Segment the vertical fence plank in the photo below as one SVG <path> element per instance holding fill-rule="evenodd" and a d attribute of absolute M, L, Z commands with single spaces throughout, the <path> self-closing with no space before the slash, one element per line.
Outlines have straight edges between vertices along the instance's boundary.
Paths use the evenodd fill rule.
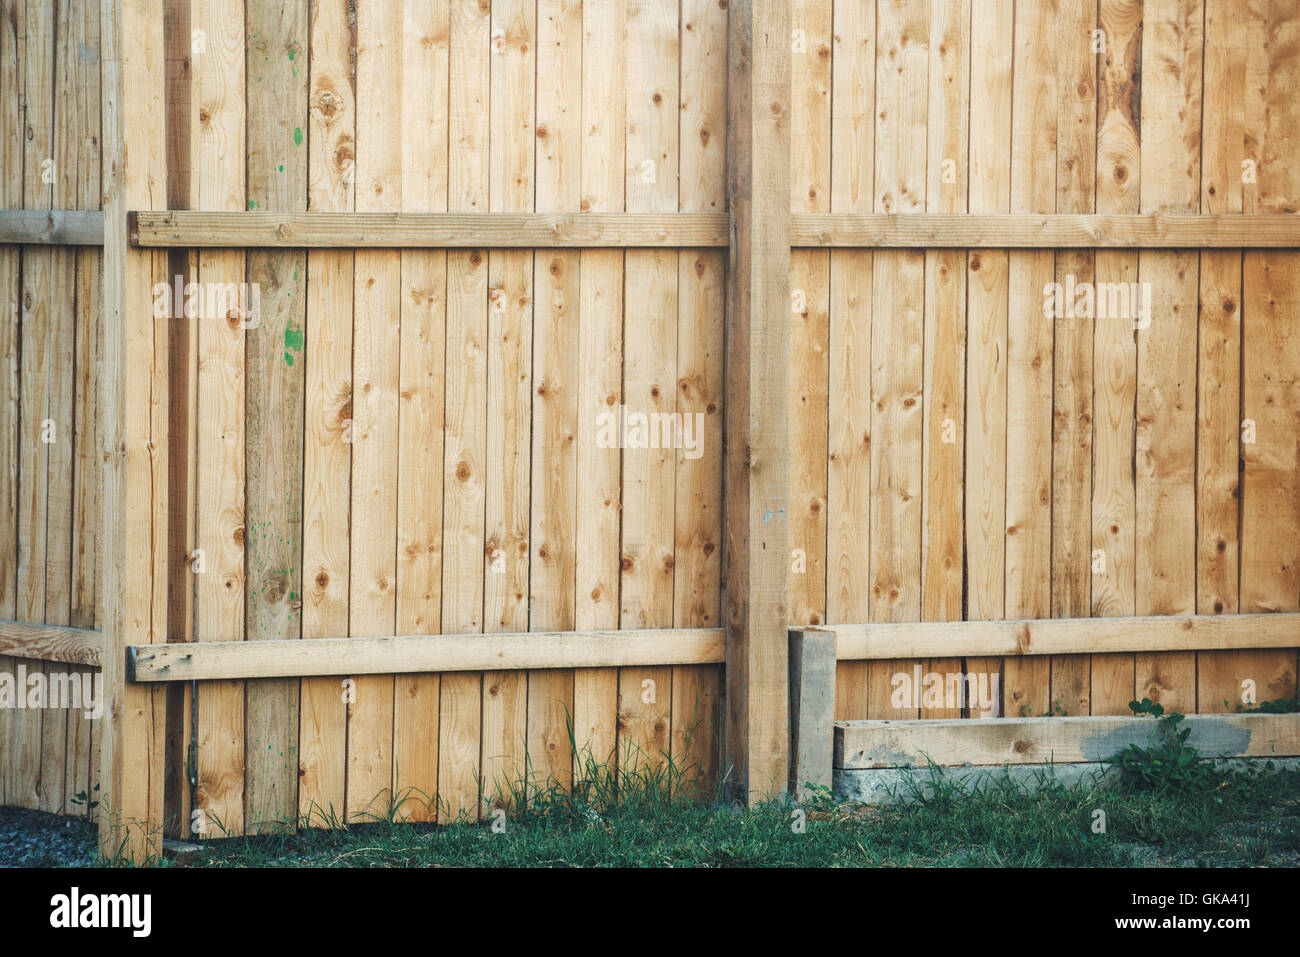
<path fill-rule="evenodd" d="M 51 482 L 50 472 L 51 442 L 63 425 L 50 418 L 59 307 L 52 291 L 57 280 L 56 255 L 62 252 L 51 247 L 26 247 L 21 262 L 18 458 L 17 618 L 31 622 L 45 622 L 47 578 L 50 567 L 48 528 Z M 54 143 L 55 12 L 52 5 L 26 0 L 23 19 L 22 90 L 23 105 L 22 206 L 27 209 L 50 209 L 53 201 Z M 25 710 L 10 717 L 15 732 L 10 757 L 12 787 L 9 796 L 15 805 L 34 809 L 42 806 L 41 770 L 43 710 Z M 37 660 L 20 661 L 29 674 L 48 672 L 48 667 Z"/>
<path fill-rule="evenodd" d="M 70 625 L 96 628 L 98 572 L 99 458 L 96 452 L 96 402 L 99 359 L 97 346 L 102 302 L 102 249 L 75 250 L 74 339 L 73 479 Z M 101 208 L 100 40 L 99 5 L 78 2 L 68 14 L 74 17 L 67 49 L 72 73 L 70 102 L 74 113 L 74 140 L 69 151 L 74 161 L 72 203 L 78 210 Z M 76 710 L 68 715 L 66 750 L 67 769 L 63 802 L 64 813 L 87 813 L 92 794 L 92 730 L 99 722 Z M 94 675 L 95 668 L 69 669 L 80 675 Z"/>
<path fill-rule="evenodd" d="M 17 605 L 19 442 L 19 373 L 21 330 L 21 248 L 7 245 L 0 248 L 0 356 L 0 448 L 3 452 L 0 467 L 0 616 L 15 618 Z M 21 32 L 23 0 L 1 0 L 0 5 L 0 141 L 7 145 L 0 157 L 0 200 L 6 208 L 22 208 L 22 149 L 9 146 L 23 143 Z M 17 803 L 8 794 L 15 792 L 13 756 L 20 724 L 12 709 L 0 709 L 0 740 L 5 741 L 5 755 L 0 760 L 0 803 Z M 0 671 L 13 674 L 18 660 L 0 655 Z"/>
<path fill-rule="evenodd" d="M 121 716 L 103 724 L 99 762 L 100 852 L 136 861 L 160 852 L 164 798 L 162 775 L 166 693 L 124 680 L 125 647 L 165 641 L 168 560 L 163 519 L 167 512 L 168 435 L 162 424 L 167 403 L 166 320 L 154 320 L 150 296 L 155 281 L 165 277 L 166 256 L 128 247 L 126 211 L 161 205 L 166 195 L 156 188 L 165 181 L 165 132 L 161 123 L 140 122 L 142 117 L 165 115 L 164 24 L 151 5 L 133 0 L 107 0 L 101 5 L 105 237 L 101 376 L 97 401 L 100 450 L 103 464 L 101 535 L 103 551 L 104 714 Z"/>
<path fill-rule="evenodd" d="M 831 250 L 830 261 L 827 507 L 826 620 L 830 623 L 866 622 L 870 617 L 870 591 L 862 585 L 869 580 L 871 551 L 871 323 L 873 260 L 872 250 Z M 870 213 L 874 202 L 876 0 L 858 4 L 835 4 L 833 22 L 831 212 Z M 870 664 L 865 662 L 843 662 L 836 666 L 835 719 L 866 719 Z"/>
<path fill-rule="evenodd" d="M 1196 465 L 1196 611 L 1201 614 L 1236 614 L 1239 609 L 1240 552 L 1239 548 L 1241 435 L 1242 311 L 1242 253 L 1237 250 L 1204 250 L 1200 253 Z M 1202 106 L 1201 178 L 1200 206 L 1203 213 L 1241 213 L 1243 200 L 1241 160 L 1244 155 L 1247 53 L 1246 22 L 1238 6 L 1217 0 L 1205 0 L 1204 99 Z M 1197 711 L 1233 711 L 1241 701 L 1241 678 L 1252 677 L 1251 652 L 1197 653 Z"/>
<path fill-rule="evenodd" d="M 787 596 L 790 537 L 788 510 L 789 213 L 791 65 L 789 8 L 782 2 L 743 0 L 729 4 L 727 149 L 738 160 L 728 165 L 728 199 L 731 218 L 731 251 L 727 290 L 726 387 L 726 512 L 724 520 L 724 619 L 727 629 L 727 760 L 734 772 L 728 791 L 747 801 L 786 791 L 789 765 Z"/>
<path fill-rule="evenodd" d="M 1089 250 L 1063 250 L 1056 253 L 1055 279 L 1065 287 L 1064 315 L 1054 316 L 1052 472 L 1052 617 L 1086 618 L 1091 612 L 1092 546 L 1091 496 L 1094 401 L 1094 322 L 1092 314 L 1071 298 L 1080 285 L 1094 282 L 1094 253 Z M 1095 211 L 1097 110 L 1097 8 L 1080 4 L 1064 4 L 1059 7 L 1055 33 L 1058 41 L 1056 212 L 1061 213 L 1091 213 Z M 1071 715 L 1088 715 L 1090 710 L 1091 656 L 1053 656 L 1050 663 L 1051 703 Z"/>
<path fill-rule="evenodd" d="M 527 250 L 493 251 L 489 255 L 487 466 L 484 627 L 487 632 L 520 632 L 528 629 L 529 521 L 531 466 L 531 414 L 533 254 Z M 492 64 L 490 202 L 492 211 L 532 211 L 534 202 L 536 46 L 536 6 L 528 0 L 509 0 L 492 5 Z M 484 798 L 497 807 L 508 805 L 510 794 L 524 772 L 527 723 L 527 675 L 513 670 L 485 673 L 482 726 Z"/>
<path fill-rule="evenodd" d="M 829 339 L 830 251 L 816 249 L 791 250 L 790 367 L 789 417 L 790 423 L 790 621 L 794 624 L 818 625 L 826 622 L 827 466 L 829 427 Z M 825 213 L 831 210 L 831 158 L 832 136 L 831 91 L 833 72 L 833 4 L 828 0 L 800 0 L 792 7 L 791 152 L 790 202 L 793 213 Z"/>
<path fill-rule="evenodd" d="M 1294 611 L 1300 592 L 1295 530 L 1300 519 L 1295 486 L 1298 469 L 1296 442 L 1297 381 L 1300 377 L 1300 362 L 1294 336 L 1287 335 L 1287 315 L 1300 295 L 1300 259 L 1295 252 L 1244 252 L 1242 330 L 1242 417 L 1254 426 L 1254 442 L 1243 442 L 1244 471 L 1241 477 L 1240 574 L 1240 611 Z M 1294 54 L 1300 33 L 1300 13 L 1293 5 L 1272 1 L 1251 7 L 1247 21 L 1246 105 L 1245 146 L 1257 172 L 1253 182 L 1242 183 L 1244 212 L 1293 212 L 1300 207 L 1300 173 L 1294 161 L 1295 145 L 1300 138 L 1300 115 L 1295 108 L 1300 87 L 1300 62 Z M 1243 678 L 1254 680 L 1257 701 L 1295 694 L 1298 661 L 1293 651 L 1254 652 L 1238 666 L 1233 710 L 1241 699 Z"/>
<path fill-rule="evenodd" d="M 50 346 L 47 371 L 49 387 L 48 484 L 45 538 L 47 559 L 44 619 L 48 624 L 69 624 L 73 585 L 72 572 L 74 484 L 76 319 L 76 249 L 53 249 L 49 282 L 50 308 Z M 77 148 L 79 116 L 76 111 L 76 62 L 79 58 L 75 7 L 65 3 L 56 9 L 53 61 L 53 129 L 50 172 L 53 209 L 71 209 L 77 206 Z M 41 809 L 55 813 L 63 809 L 68 765 L 73 757 L 66 752 L 70 712 L 66 709 L 49 707 L 42 716 L 41 766 L 39 792 Z M 48 662 L 44 668 L 49 688 L 57 676 L 76 672 L 67 666 Z"/>
<path fill-rule="evenodd" d="M 603 415 L 617 414 L 622 401 L 624 255 L 621 250 L 603 249 L 580 252 L 578 447 L 577 451 L 578 493 L 575 626 L 580 629 L 619 627 L 621 476 L 620 449 L 605 447 L 597 440 Z M 581 211 L 611 212 L 624 210 L 627 100 L 625 14 L 622 4 L 583 5 L 581 192 Z M 577 765 L 607 764 L 617 756 L 618 677 L 615 669 L 582 669 L 575 672 L 573 718 Z"/>
<path fill-rule="evenodd" d="M 1186 331 L 1197 315 L 1198 257 L 1193 251 L 1144 250 L 1139 256 L 1139 283 L 1150 284 L 1154 310 L 1149 327 L 1138 330 L 1137 364 L 1136 495 L 1137 532 L 1135 601 L 1137 614 L 1186 614 L 1195 609 L 1196 532 L 1195 528 L 1196 338 Z M 1198 211 L 1200 192 L 1199 154 L 1202 76 L 1202 0 L 1146 0 L 1143 16 L 1141 109 L 1142 127 L 1141 212 Z M 1195 709 L 1195 655 L 1171 652 L 1136 656 L 1136 694 L 1160 701 L 1166 709 L 1189 712 Z"/>
<path fill-rule="evenodd" d="M 924 344 L 921 520 L 922 524 L 921 620 L 961 621 L 963 614 L 963 432 L 965 428 L 964 379 L 966 339 L 965 251 L 933 250 L 925 253 Z M 960 167 L 969 150 L 970 63 L 971 9 L 967 0 L 947 0 L 934 6 L 930 26 L 926 206 L 927 212 L 960 213 L 968 208 L 969 180 Z M 922 718 L 961 717 L 961 702 L 945 700 L 941 706 L 923 705 Z M 962 672 L 961 659 L 930 659 L 924 665 L 928 672 L 948 674 Z"/>
<path fill-rule="evenodd" d="M 244 597 L 245 583 L 245 356 L 246 328 L 259 321 L 246 290 L 245 254 L 241 252 L 214 250 L 199 252 L 198 282 L 224 291 L 215 297 L 204 294 L 199 322 L 198 367 L 196 543 L 201 557 L 196 563 L 196 640 L 236 641 L 245 639 Z M 230 5 L 197 8 L 194 24 L 203 39 L 201 53 L 195 58 L 197 130 L 194 171 L 198 208 L 231 211 L 245 209 L 245 58 L 244 5 L 241 1 Z M 206 682 L 198 689 L 195 719 L 198 732 L 198 805 L 209 822 L 201 837 L 244 831 L 245 733 L 244 685 L 238 680 Z"/>
<path fill-rule="evenodd" d="M 673 590 L 675 627 L 716 627 L 721 619 L 722 454 L 724 293 L 726 261 L 722 251 L 698 249 L 677 252 L 678 286 L 676 402 L 685 441 L 676 452 L 676 507 Z M 686 0 L 682 7 L 679 210 L 720 212 L 726 208 L 726 10 L 708 0 Z M 716 666 L 680 666 L 672 668 L 671 756 L 685 776 L 685 786 L 702 795 L 712 794 L 718 779 L 721 744 L 721 670 Z"/>
<path fill-rule="evenodd" d="M 171 644 L 195 641 L 195 582 L 191 558 L 196 552 L 196 520 L 197 364 L 199 320 L 186 312 L 184 298 L 179 305 L 174 301 L 176 276 L 183 285 L 197 279 L 197 250 L 176 249 L 167 251 L 165 280 L 170 283 L 173 297 L 169 314 L 173 330 L 167 350 L 169 404 L 167 410 L 167 425 L 170 438 L 167 541 L 168 557 L 166 640 Z M 197 118 L 191 104 L 194 98 L 193 61 L 197 45 L 191 24 L 192 10 L 188 0 L 167 0 L 164 11 L 167 208 L 190 209 L 195 195 L 191 174 Z M 195 790 L 191 778 L 194 684 L 178 683 L 167 687 L 166 697 L 164 800 L 169 836 L 190 836 Z"/>
<path fill-rule="evenodd" d="M 628 250 L 625 254 L 623 393 L 626 413 L 624 452 L 620 600 L 620 628 L 671 627 L 673 612 L 673 559 L 675 504 L 675 453 L 655 425 L 676 412 L 677 324 L 677 255 L 667 250 Z M 675 0 L 650 0 L 627 8 L 626 208 L 630 212 L 667 212 L 677 210 L 679 191 L 679 10 Z M 620 772 L 660 765 L 670 754 L 672 684 L 669 668 L 627 668 L 619 670 L 618 745 Z"/>
<path fill-rule="evenodd" d="M 304 352 L 305 376 L 303 507 L 303 591 L 302 624 L 304 639 L 348 634 L 350 563 L 350 490 L 353 431 L 352 368 L 354 253 L 346 250 L 312 250 L 307 253 L 307 304 Z M 356 39 L 345 0 L 314 0 L 310 11 L 308 163 L 308 207 L 315 211 L 350 211 L 354 205 L 355 171 L 355 90 L 351 50 Z M 320 827 L 345 815 L 346 717 L 345 695 L 338 678 L 304 678 L 301 684 L 298 811 L 305 825 Z"/>
<path fill-rule="evenodd" d="M 553 250 L 534 254 L 534 327 L 530 597 L 532 630 L 572 630 L 575 620 L 577 491 L 579 353 L 580 253 L 569 250 Z M 577 211 L 581 189 L 582 5 L 574 0 L 542 0 L 538 6 L 536 211 Z M 570 787 L 573 755 L 568 731 L 573 705 L 573 671 L 540 670 L 528 672 L 527 748 L 531 778 L 540 788 Z"/>
<path fill-rule="evenodd" d="M 1038 618 L 1050 615 L 1051 551 L 1053 325 L 1042 309 L 1042 289 L 1054 280 L 1054 256 L 1051 250 L 1010 251 L 1008 266 L 1007 424 L 1005 617 Z M 1010 212 L 1050 212 L 1056 205 L 1057 67 L 1054 10 L 1042 4 L 1016 4 L 1014 37 Z M 1050 708 L 1050 662 L 1044 658 L 1004 660 L 1004 713 L 1012 717 L 1028 712 L 1039 716 Z"/>
<path fill-rule="evenodd" d="M 437 634 L 441 631 L 443 511 L 447 253 L 442 250 L 401 250 L 401 331 L 398 411 L 397 634 Z M 403 4 L 402 95 L 402 209 L 446 212 L 448 189 L 448 119 L 449 5 L 447 0 L 424 0 Z M 393 762 L 393 787 L 398 816 L 405 820 L 433 821 L 436 811 L 441 676 L 434 674 L 395 676 Z"/>
<path fill-rule="evenodd" d="M 484 517 L 487 458 L 486 414 L 487 364 L 487 253 L 480 250 L 448 251 L 446 422 L 444 436 L 444 539 L 442 624 L 445 632 L 474 633 L 484 631 Z M 453 211 L 488 211 L 489 114 L 491 21 L 486 10 L 473 0 L 453 0 L 450 16 L 448 206 Z M 452 821 L 463 813 L 476 820 L 479 812 L 479 768 L 481 737 L 482 675 L 475 672 L 444 676 L 440 695 L 438 797 Z"/>
<path fill-rule="evenodd" d="M 285 640 L 302 638 L 302 528 L 305 294 L 305 256 L 301 250 L 248 252 L 248 282 L 258 284 L 261 315 L 247 336 L 247 417 L 245 438 L 247 517 L 246 637 L 250 640 Z M 301 132 L 308 115 L 308 1 L 249 0 L 247 13 L 248 201 L 250 209 L 305 212 L 307 199 L 307 148 Z M 246 833 L 256 833 L 292 827 L 297 817 L 299 681 L 288 678 L 249 681 L 245 687 Z"/>
<path fill-rule="evenodd" d="M 396 622 L 396 578 L 398 438 L 397 429 L 401 334 L 401 256 L 396 250 L 358 250 L 355 259 L 353 366 L 353 441 L 351 503 L 353 522 L 351 543 L 350 626 L 353 635 L 394 634 Z M 356 204 L 359 212 L 402 209 L 401 128 L 402 77 L 401 56 L 403 21 L 398 15 L 398 3 L 361 6 L 357 21 L 357 123 Z M 349 821 L 385 815 L 391 795 L 394 677 L 366 676 L 354 679 L 355 700 L 349 702 L 347 750 L 348 756 L 346 807 Z"/>
<path fill-rule="evenodd" d="M 967 259 L 967 340 L 965 458 L 966 617 L 971 620 L 1002 619 L 1005 607 L 1006 527 L 1008 324 L 1008 253 L 1004 250 L 972 250 Z M 971 25 L 969 206 L 970 213 L 1007 213 L 1010 207 L 1013 33 L 1013 0 L 998 0 L 981 8 Z M 965 671 L 1001 673 L 1001 659 L 971 657 L 965 660 Z"/>
<path fill-rule="evenodd" d="M 1136 527 L 1134 470 L 1137 374 L 1135 314 L 1131 301 L 1128 308 L 1097 316 L 1094 323 L 1093 384 L 1092 549 L 1091 614 L 1100 618 L 1135 614 L 1135 543 Z M 1103 0 L 1098 10 L 1105 47 L 1098 70 L 1098 108 L 1096 212 L 1128 215 L 1138 211 L 1141 167 L 1136 82 L 1141 44 L 1141 3 L 1137 0 Z M 1089 692 L 1092 715 L 1125 715 L 1135 692 L 1135 655 L 1093 655 Z M 1138 277 L 1138 253 L 1099 249 L 1095 256 L 1094 273 L 1098 287 L 1133 289 Z"/>
<path fill-rule="evenodd" d="M 922 542 L 921 520 L 923 417 L 925 253 L 911 250 L 879 250 L 874 257 L 872 324 L 872 395 L 871 575 L 872 621 L 918 621 L 921 614 Z M 877 213 L 924 212 L 930 30 L 926 7 L 890 1 L 878 4 L 876 102 L 877 125 L 875 203 Z M 890 702 L 891 676 L 901 668 L 898 662 L 883 661 L 870 664 L 869 717 L 916 717 L 916 708 L 895 709 Z"/>

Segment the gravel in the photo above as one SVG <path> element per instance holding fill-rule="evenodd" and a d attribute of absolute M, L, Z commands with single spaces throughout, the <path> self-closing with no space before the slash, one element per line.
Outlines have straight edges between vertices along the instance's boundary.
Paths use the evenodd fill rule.
<path fill-rule="evenodd" d="M 67 817 L 39 811 L 0 806 L 0 867 L 88 867 L 97 865 L 95 832 L 85 817 Z"/>

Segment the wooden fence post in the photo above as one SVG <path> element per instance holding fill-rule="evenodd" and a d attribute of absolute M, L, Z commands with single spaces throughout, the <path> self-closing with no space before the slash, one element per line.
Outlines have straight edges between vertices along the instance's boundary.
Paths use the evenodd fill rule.
<path fill-rule="evenodd" d="M 727 127 L 730 242 L 726 314 L 726 381 L 724 503 L 724 621 L 727 629 L 726 740 L 730 796 L 746 801 L 786 792 L 789 760 L 788 699 L 787 577 L 789 557 L 787 388 L 790 314 L 789 290 L 791 30 L 789 5 L 783 0 L 739 0 L 729 6 Z"/>
<path fill-rule="evenodd" d="M 154 320 L 153 283 L 165 277 L 166 255 L 128 245 L 127 210 L 165 206 L 164 41 L 161 5 L 155 0 L 106 0 L 101 7 L 105 234 L 103 273 L 104 306 L 98 400 L 99 448 L 102 456 L 101 537 L 103 553 L 102 621 L 105 706 L 101 739 L 99 808 L 100 846 L 105 854 L 139 861 L 161 850 L 163 814 L 165 689 L 126 682 L 125 647 L 165 641 L 166 599 L 167 378 L 166 345 L 169 319 Z"/>
<path fill-rule="evenodd" d="M 808 796 L 809 785 L 831 788 L 832 784 L 832 758 L 835 697 L 836 637 L 832 632 L 811 629 L 789 631 L 790 719 L 790 785 L 792 793 L 800 797 Z"/>

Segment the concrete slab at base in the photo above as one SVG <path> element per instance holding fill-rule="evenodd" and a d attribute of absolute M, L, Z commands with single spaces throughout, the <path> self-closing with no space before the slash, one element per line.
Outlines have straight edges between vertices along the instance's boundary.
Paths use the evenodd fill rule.
<path fill-rule="evenodd" d="M 1118 766 L 1104 761 L 1066 764 L 1008 765 L 1001 767 L 948 767 L 857 769 L 834 769 L 833 792 L 836 800 L 868 804 L 884 805 L 906 803 L 920 797 L 933 798 L 936 780 L 951 784 L 968 794 L 998 789 L 1012 789 L 1035 793 L 1047 785 L 1062 785 L 1068 788 L 1113 785 L 1121 777 Z M 1259 767 L 1263 759 L 1235 759 L 1222 763 L 1229 768 Z M 1300 769 L 1300 758 L 1273 758 L 1275 766 Z"/>

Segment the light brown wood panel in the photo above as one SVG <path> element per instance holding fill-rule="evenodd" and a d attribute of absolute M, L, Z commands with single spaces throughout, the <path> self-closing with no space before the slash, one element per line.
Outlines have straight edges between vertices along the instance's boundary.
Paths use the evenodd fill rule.
<path fill-rule="evenodd" d="M 972 250 L 966 260 L 966 411 L 963 435 L 965 457 L 963 529 L 966 558 L 964 616 L 973 620 L 1001 618 L 1005 604 L 1006 546 L 1006 470 L 1008 255 L 1004 250 Z M 982 7 L 979 16 L 972 17 L 970 48 L 970 144 L 967 170 L 970 214 L 1008 214 L 1010 206 L 1010 161 L 1014 3 L 998 0 Z M 1001 689 L 1002 660 L 975 655 L 964 659 L 967 672 L 980 674 L 996 675 Z"/>
<path fill-rule="evenodd" d="M 869 620 L 869 591 L 861 585 L 870 575 L 871 430 L 872 426 L 871 353 L 873 253 L 868 250 L 832 250 L 830 258 L 830 326 L 828 334 L 828 378 L 826 620 L 833 623 Z M 860 4 L 835 4 L 833 27 L 831 210 L 836 213 L 870 213 L 874 206 L 876 0 L 865 0 Z M 836 666 L 835 717 L 866 718 L 869 670 L 866 664 L 846 663 Z"/>
<path fill-rule="evenodd" d="M 307 252 L 307 302 L 304 353 L 305 368 L 303 506 L 303 638 L 347 634 L 350 573 L 349 535 L 352 440 L 352 367 L 354 256 L 350 250 L 324 250 Z M 343 2 L 317 2 L 311 8 L 309 49 L 308 208 L 313 211 L 353 209 L 355 180 L 355 93 L 351 49 L 356 37 Z M 305 679 L 300 687 L 298 815 L 305 824 L 316 826 L 342 818 L 345 812 L 346 734 L 346 699 L 340 679 Z"/>
<path fill-rule="evenodd" d="M 1010 252 L 1008 274 L 1006 546 L 1005 613 L 1007 617 L 1049 617 L 1051 612 L 1051 464 L 1054 333 L 1052 320 L 1044 315 L 1041 291 L 1054 280 L 1054 257 L 1050 251 Z M 1059 97 L 1056 58 L 1056 10 L 1040 3 L 1015 5 L 1010 187 L 1011 213 L 1048 212 L 1055 208 Z M 1003 693 L 1005 715 L 1043 714 L 1051 707 L 1049 661 L 1007 661 L 1004 668 Z"/>
<path fill-rule="evenodd" d="M 1136 531 L 1134 458 L 1135 448 L 1137 369 L 1135 309 L 1094 320 L 1093 365 L 1093 414 L 1091 614 L 1098 617 L 1132 615 L 1135 608 L 1135 541 Z M 1140 122 L 1135 84 L 1139 64 L 1142 4 L 1136 0 L 1106 0 L 1099 5 L 1099 25 L 1107 42 L 1098 64 L 1097 211 L 1104 214 L 1130 214 L 1138 211 L 1141 167 L 1138 129 Z M 1090 683 L 1091 713 L 1101 715 L 1126 715 L 1135 690 L 1135 658 L 1123 655 L 1093 655 Z M 1138 254 L 1100 250 L 1095 254 L 1095 282 L 1132 286 L 1138 279 Z"/>

